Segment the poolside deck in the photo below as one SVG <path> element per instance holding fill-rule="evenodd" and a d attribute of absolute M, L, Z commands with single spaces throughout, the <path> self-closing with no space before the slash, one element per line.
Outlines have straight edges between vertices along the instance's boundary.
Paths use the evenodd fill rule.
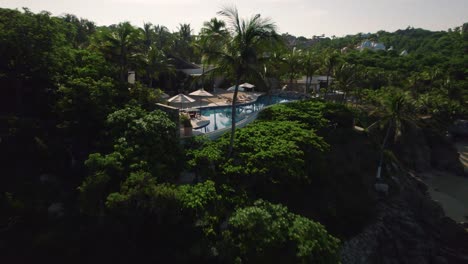
<path fill-rule="evenodd" d="M 233 94 L 235 93 L 231 92 L 223 91 L 225 92 L 215 92 L 211 93 L 215 96 L 209 97 L 190 96 L 197 101 L 190 103 L 183 103 L 182 105 L 179 103 L 169 103 L 169 105 L 178 108 L 182 109 L 193 108 L 200 108 L 222 106 L 227 106 L 232 104 Z M 253 92 L 244 92 L 238 91 L 237 102 L 239 104 L 246 104 L 251 103 L 256 101 L 258 97 L 265 93 Z"/>

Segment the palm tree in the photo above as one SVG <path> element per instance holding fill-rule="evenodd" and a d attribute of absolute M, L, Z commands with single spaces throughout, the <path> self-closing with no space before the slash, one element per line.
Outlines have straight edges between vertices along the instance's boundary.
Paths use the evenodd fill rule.
<path fill-rule="evenodd" d="M 173 37 L 171 33 L 169 31 L 167 27 L 160 25 L 156 25 L 153 29 L 155 36 L 154 35 L 155 43 L 156 47 L 160 50 L 162 50 L 167 53 L 170 49 L 173 43 Z"/>
<path fill-rule="evenodd" d="M 179 57 L 183 59 L 188 61 L 192 61 L 193 57 L 193 51 L 191 46 L 192 42 L 192 31 L 190 24 L 179 24 L 178 30 L 176 33 L 175 50 Z"/>
<path fill-rule="evenodd" d="M 204 23 L 203 29 L 202 27 L 198 41 L 194 46 L 199 49 L 201 54 L 202 74 L 202 84 L 204 84 L 205 68 L 205 64 L 208 59 L 210 53 L 216 52 L 221 50 L 224 44 L 229 39 L 229 33 L 226 29 L 225 22 L 216 18 L 213 18 L 209 21 Z"/>
<path fill-rule="evenodd" d="M 362 101 L 362 95 L 364 87 L 364 83 L 362 80 L 367 78 L 368 72 L 366 67 L 362 65 L 355 65 L 355 81 L 353 87 L 354 88 L 353 93 L 355 104 L 356 105 Z"/>
<path fill-rule="evenodd" d="M 276 51 L 269 53 L 263 58 L 263 72 L 262 70 L 263 83 L 269 96 L 268 99 L 268 103 L 270 103 L 271 97 L 271 89 L 273 85 L 272 80 L 279 80 L 281 75 L 284 73 L 284 59 L 280 51 L 282 42 Z"/>
<path fill-rule="evenodd" d="M 325 56 L 324 59 L 324 66 L 326 70 L 327 76 L 327 80 L 326 78 L 327 84 L 326 94 L 327 92 L 328 94 L 329 86 L 329 78 L 331 75 L 334 69 L 338 63 L 339 59 L 339 55 L 337 51 L 328 51 Z"/>
<path fill-rule="evenodd" d="M 175 68 L 172 59 L 168 58 L 167 57 L 162 50 L 157 49 L 155 46 L 151 46 L 148 51 L 142 55 L 142 64 L 144 68 L 145 73 L 148 80 L 148 87 L 152 88 L 153 79 L 157 78 L 161 73 L 175 74 Z"/>
<path fill-rule="evenodd" d="M 379 162 L 376 178 L 381 179 L 381 167 L 382 169 L 384 151 L 391 133 L 393 136 L 395 141 L 400 137 L 405 126 L 411 125 L 415 125 L 414 110 L 408 95 L 402 92 L 392 92 L 392 93 L 380 96 L 380 102 L 377 110 L 371 114 L 377 114 L 381 118 L 367 128 L 370 130 L 376 126 L 380 126 L 382 128 L 386 128 L 386 132 L 381 146 Z"/>
<path fill-rule="evenodd" d="M 231 37 L 220 52 L 217 51 L 210 53 L 209 60 L 215 62 L 217 66 L 214 71 L 220 72 L 226 74 L 231 74 L 235 79 L 235 88 L 232 103 L 231 119 L 232 119 L 230 142 L 228 156 L 231 156 L 234 142 L 236 121 L 235 120 L 235 110 L 239 86 L 241 79 L 249 76 L 253 76 L 257 78 L 261 78 L 260 72 L 261 62 L 261 48 L 269 41 L 278 39 L 276 32 L 276 26 L 268 19 L 264 19 L 258 14 L 249 19 L 239 19 L 238 10 L 234 7 L 229 8 L 225 8 L 221 11 L 217 13 L 224 17 Z"/>
<path fill-rule="evenodd" d="M 143 47 L 145 52 L 148 52 L 154 41 L 154 36 L 153 25 L 150 23 L 144 23 L 143 26 L 142 30 L 141 28 L 143 35 Z"/>
<path fill-rule="evenodd" d="M 356 79 L 356 76 L 355 65 L 351 64 L 345 62 L 338 67 L 336 68 L 334 76 L 335 76 L 335 80 L 334 83 L 335 87 L 343 92 L 343 104 L 346 100 L 347 95 L 353 87 Z"/>
<path fill-rule="evenodd" d="M 165 27 L 158 26 L 154 26 L 150 23 L 144 23 L 142 28 L 140 29 L 141 35 L 140 43 L 141 47 L 140 52 L 135 54 L 135 57 L 138 62 L 140 70 L 143 72 L 148 82 L 148 87 L 152 88 L 153 84 L 153 79 L 157 78 L 161 73 L 166 73 L 173 74 L 175 70 L 171 59 L 167 58 L 163 50 L 157 46 L 156 40 L 161 41 L 161 38 L 157 39 L 158 37 L 162 37 L 165 31 Z"/>
<path fill-rule="evenodd" d="M 109 30 L 103 30 L 99 33 L 97 47 L 103 52 L 106 57 L 118 65 L 119 71 L 120 81 L 125 82 L 129 68 L 134 64 L 133 58 L 138 48 L 138 42 L 140 38 L 140 31 L 135 28 L 128 22 L 124 22 L 113 27 Z"/>
<path fill-rule="evenodd" d="M 212 18 L 209 22 L 204 22 L 203 27 L 200 34 L 201 38 L 205 42 L 211 47 L 218 47 L 218 49 L 222 47 L 222 44 L 226 41 L 229 36 L 229 33 L 226 28 L 226 23 L 223 21 L 216 18 Z"/>
<path fill-rule="evenodd" d="M 308 51 L 303 54 L 302 65 L 306 79 L 306 93 L 309 91 L 311 86 L 313 75 L 318 69 L 319 68 L 319 64 L 318 59 L 316 54 L 311 51 Z"/>
<path fill-rule="evenodd" d="M 288 69 L 289 84 L 292 87 L 293 80 L 297 78 L 297 76 L 300 71 L 302 64 L 302 52 L 294 47 L 293 49 L 284 56 L 284 62 L 286 65 Z"/>

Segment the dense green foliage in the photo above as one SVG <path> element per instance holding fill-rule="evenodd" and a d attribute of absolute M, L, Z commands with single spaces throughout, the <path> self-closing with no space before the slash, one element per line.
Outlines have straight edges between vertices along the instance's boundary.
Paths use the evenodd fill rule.
<path fill-rule="evenodd" d="M 176 32 L 170 32 L 165 26 L 145 23 L 141 29 L 127 22 L 106 26 L 97 26 L 92 22 L 69 14 L 56 18 L 45 12 L 35 14 L 27 10 L 0 9 L 0 166 L 0 261 L 15 263 L 38 261 L 67 262 L 258 263 L 339 263 L 340 241 L 359 233 L 372 219 L 376 197 L 373 187 L 376 168 L 384 149 L 393 150 L 407 127 L 422 117 L 437 124 L 438 131 L 444 132 L 450 121 L 467 115 L 467 94 L 466 69 L 467 33 L 457 29 L 446 32 L 434 32 L 410 28 L 390 33 L 383 31 L 365 36 L 361 34 L 333 39 L 316 38 L 311 42 L 301 36 L 295 48 L 281 40 L 272 21 L 257 15 L 244 21 L 233 7 L 220 12 L 224 20 L 212 19 L 204 24 L 201 33 L 196 35 L 189 24 L 180 24 Z M 230 86 L 245 81 L 254 82 L 260 91 L 270 92 L 286 83 L 293 89 L 324 98 L 276 105 L 263 110 L 255 122 L 213 141 L 198 137 L 181 143 L 178 137 L 178 120 L 155 108 L 163 92 L 173 94 L 201 87 L 212 88 L 216 74 L 225 76 L 224 85 Z M 367 39 L 382 42 L 394 51 L 353 50 L 356 45 Z M 210 70 L 198 80 L 179 70 L 197 66 L 187 61 L 199 63 Z M 319 89 L 312 87 L 312 75 L 327 75 L 328 82 Z M 375 123 L 366 133 L 354 130 L 355 122 L 366 128 Z M 135 72 L 136 83 L 128 83 L 128 72 Z M 329 101 L 335 91 L 343 92 L 343 97 Z M 304 88 L 295 79 L 307 76 Z M 395 139 L 382 142 L 386 131 Z M 399 56 L 404 48 L 409 52 L 407 56 Z"/>
<path fill-rule="evenodd" d="M 236 188 L 247 189 L 252 193 L 261 197 L 270 196 L 275 197 L 279 195 L 284 196 L 296 186 L 310 181 L 307 173 L 315 164 L 307 162 L 320 157 L 319 153 L 325 151 L 328 147 L 326 143 L 312 131 L 303 129 L 298 123 L 290 122 L 258 122 L 239 131 L 235 141 L 232 157 L 228 158 L 223 154 L 227 151 L 229 144 L 228 135 L 200 150 L 195 152 L 192 164 L 199 166 L 206 164 L 214 163 L 217 173 L 214 177 L 220 181 L 228 183 Z"/>
<path fill-rule="evenodd" d="M 266 109 L 259 114 L 259 120 L 266 120 L 289 121 L 297 121 L 305 125 L 309 128 L 318 130 L 332 126 L 336 127 L 337 125 L 346 128 L 353 128 L 353 114 L 345 105 L 330 103 L 324 104 L 323 102 L 315 101 L 310 101 L 302 101 L 285 104 L 275 105 Z"/>
<path fill-rule="evenodd" d="M 230 185 L 240 193 L 244 193 L 253 199 L 260 198 L 284 204 L 298 212 L 319 219 L 329 230 L 333 230 L 338 236 L 346 236 L 358 231 L 366 222 L 372 211 L 374 198 L 372 194 L 366 191 L 372 183 L 373 164 L 368 162 L 377 159 L 376 149 L 369 146 L 364 147 L 365 137 L 353 131 L 353 113 L 344 105 L 314 101 L 301 101 L 273 106 L 261 112 L 258 120 L 237 132 L 232 157 L 225 156 L 229 143 L 229 135 L 225 135 L 217 141 L 204 143 L 201 148 L 190 153 L 192 158 L 191 163 L 199 174 L 207 176 L 216 182 Z M 348 154 L 356 147 L 362 148 L 360 158 Z M 338 169 L 335 164 L 342 164 Z"/>
<path fill-rule="evenodd" d="M 290 213 L 285 206 L 272 204 L 262 200 L 256 200 L 253 206 L 237 209 L 228 221 L 228 226 L 227 230 L 223 232 L 225 246 L 229 255 L 225 262 L 232 263 L 326 263 L 339 263 L 339 257 L 338 251 L 339 247 L 339 241 L 327 234 L 324 227 L 304 217 Z"/>

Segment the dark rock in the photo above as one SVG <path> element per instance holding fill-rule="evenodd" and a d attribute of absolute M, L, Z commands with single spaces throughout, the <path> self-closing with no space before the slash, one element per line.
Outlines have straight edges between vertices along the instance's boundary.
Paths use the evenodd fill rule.
<path fill-rule="evenodd" d="M 448 264 L 448 262 L 444 257 L 438 256 L 436 258 L 435 256 L 434 263 L 435 264 Z"/>
<path fill-rule="evenodd" d="M 352 263 L 425 263 L 429 264 L 436 263 L 468 263 L 463 261 L 468 260 L 468 234 L 463 227 L 444 215 L 442 208 L 430 198 L 427 192 L 427 187 L 422 187 L 423 183 L 415 175 L 401 172 L 396 176 L 399 180 L 400 192 L 393 193 L 385 199 L 380 200 L 378 206 L 378 214 L 374 222 L 366 227 L 360 234 L 344 242 L 341 253 L 343 264 Z"/>
<path fill-rule="evenodd" d="M 452 142 L 442 135 L 440 135 L 432 131 L 426 130 L 425 133 L 428 145 L 430 148 L 431 162 L 431 166 L 437 169 L 444 170 L 454 173 L 461 176 L 464 175 L 464 170 L 463 166 L 459 160 L 459 154 L 456 148 Z"/>
<path fill-rule="evenodd" d="M 464 170 L 463 166 L 459 160 L 459 155 L 453 143 L 445 137 L 445 136 L 426 126 L 419 127 L 411 126 L 406 128 L 403 134 L 398 140 L 397 144 L 393 145 L 393 150 L 400 161 L 407 167 L 419 172 L 430 170 L 432 168 L 449 171 L 458 175 L 464 175 Z"/>
<path fill-rule="evenodd" d="M 431 168 L 431 150 L 427 142 L 423 132 L 420 128 L 412 126 L 407 128 L 402 136 L 398 140 L 398 144 L 394 145 L 394 150 L 397 155 L 399 160 L 407 167 L 420 172 L 428 170 Z"/>

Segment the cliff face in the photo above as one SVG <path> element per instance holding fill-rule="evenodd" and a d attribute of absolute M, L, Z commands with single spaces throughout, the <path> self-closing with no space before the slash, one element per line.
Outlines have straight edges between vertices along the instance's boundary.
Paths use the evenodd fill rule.
<path fill-rule="evenodd" d="M 387 181 L 390 187 L 390 195 L 380 197 L 377 207 L 378 212 L 375 221 L 364 229 L 361 233 L 345 242 L 342 249 L 342 262 L 346 264 L 351 263 L 417 263 L 426 264 L 439 263 L 468 263 L 468 233 L 463 227 L 444 215 L 442 208 L 430 198 L 426 186 L 416 175 L 402 171 L 396 165 L 392 168 L 394 177 Z"/>
<path fill-rule="evenodd" d="M 402 137 L 400 137 L 398 142 L 392 146 L 392 149 L 402 163 L 407 167 L 419 172 L 421 172 L 434 169 L 447 171 L 460 176 L 464 175 L 463 165 L 458 160 L 459 155 L 455 147 L 450 140 L 434 130 L 429 124 L 423 124 L 419 127 L 408 127 Z"/>

